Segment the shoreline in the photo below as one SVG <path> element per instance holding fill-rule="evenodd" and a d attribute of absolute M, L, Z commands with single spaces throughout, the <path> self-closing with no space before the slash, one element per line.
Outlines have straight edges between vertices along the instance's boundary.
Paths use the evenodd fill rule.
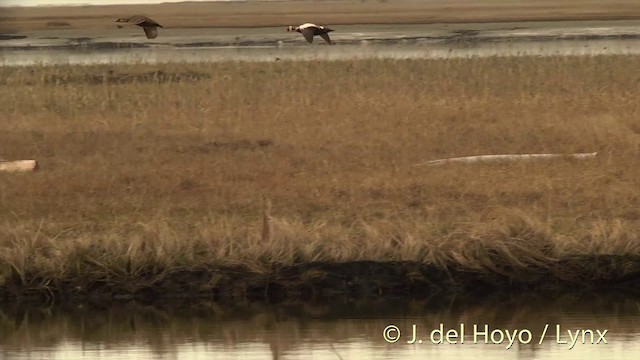
<path fill-rule="evenodd" d="M 357 3 L 337 0 L 315 1 L 284 0 L 280 1 L 265 1 L 174 3 L 150 5 L 114 5 L 66 7 L 2 8 L 3 15 L 0 19 L 0 32 L 7 29 L 23 30 L 48 29 L 55 27 L 65 27 L 79 29 L 103 29 L 113 25 L 114 18 L 126 14 L 145 14 L 169 28 L 235 27 L 252 27 L 279 26 L 307 22 L 336 25 L 351 24 L 375 24 L 474 23 L 517 21 L 605 20 L 620 19 L 640 19 L 640 4 L 630 0 L 621 0 L 605 4 L 601 2 L 587 0 L 579 3 L 565 0 L 556 1 L 544 0 L 532 4 L 525 0 L 517 0 L 506 3 L 499 2 L 484 4 L 474 4 L 467 1 L 451 1 L 446 3 L 409 0 L 388 1 L 362 1 Z"/>
<path fill-rule="evenodd" d="M 546 294 L 592 291 L 640 296 L 640 256 L 628 255 L 622 256 L 602 255 L 598 256 L 574 256 L 535 268 L 505 266 L 494 271 L 481 271 L 456 267 L 438 266 L 407 261 L 357 261 L 341 263 L 317 262 L 287 266 L 273 265 L 272 269 L 253 269 L 243 266 L 215 267 L 190 270 L 176 270 L 166 273 L 160 270 L 137 274 L 120 274 L 104 279 L 82 279 L 61 281 L 30 278 L 25 285 L 15 276 L 0 287 L 0 301 L 16 301 L 28 303 L 74 303 L 87 301 L 104 302 L 127 300 L 145 301 L 158 300 L 209 300 L 225 302 L 244 301 L 263 301 L 276 303 L 290 301 L 314 301 L 336 297 L 355 299 L 384 299 L 388 298 L 419 299 L 458 297 L 480 298 L 498 294 L 508 296 L 524 292 Z"/>
<path fill-rule="evenodd" d="M 338 49 L 350 46 L 374 45 L 379 46 L 438 46 L 465 47 L 485 44 L 538 43 L 551 43 L 555 41 L 631 41 L 640 39 L 640 21 L 617 21 L 591 22 L 569 21 L 571 22 L 543 23 L 522 22 L 508 23 L 489 23 L 425 24 L 349 25 L 341 26 L 332 34 L 333 48 Z M 8 54 L 13 51 L 105 51 L 135 49 L 162 50 L 193 50 L 209 48 L 224 49 L 246 49 L 260 47 L 274 49 L 308 49 L 309 45 L 297 36 L 291 36 L 278 27 L 259 28 L 255 27 L 236 32 L 233 28 L 205 28 L 196 30 L 184 28 L 172 29 L 163 29 L 161 36 L 149 42 L 138 29 L 121 30 L 113 29 L 97 30 L 86 32 L 70 29 L 58 29 L 46 31 L 34 31 L 4 35 L 0 36 L 0 49 Z M 315 44 L 314 48 L 325 48 L 324 44 Z"/>

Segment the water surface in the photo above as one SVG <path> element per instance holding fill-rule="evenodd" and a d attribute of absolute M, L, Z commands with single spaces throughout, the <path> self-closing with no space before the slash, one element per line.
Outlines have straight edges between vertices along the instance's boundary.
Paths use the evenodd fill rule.
<path fill-rule="evenodd" d="M 546 298 L 488 299 L 480 303 L 460 303 L 456 301 L 340 301 L 322 304 L 297 303 L 276 305 L 256 304 L 223 305 L 214 303 L 200 303 L 196 305 L 166 305 L 162 307 L 129 303 L 98 307 L 88 305 L 44 308 L 22 308 L 17 305 L 5 306 L 0 314 L 0 354 L 6 359 L 258 359 L 468 359 L 638 359 L 640 355 L 640 301 L 629 297 L 582 295 L 550 299 Z M 509 339 L 495 345 L 489 336 L 488 345 L 481 333 L 474 344 L 473 325 L 483 331 L 485 324 L 492 330 L 530 332 L 532 336 L 530 343 L 520 343 L 517 339 L 509 349 Z M 429 333 L 438 328 L 441 322 L 445 331 L 465 325 L 465 344 L 433 344 Z M 580 337 L 573 348 L 567 331 L 593 330 L 595 345 L 588 334 L 585 344 Z M 392 324 L 401 331 L 400 339 L 394 344 L 384 340 L 383 330 Z M 415 323 L 421 343 L 408 344 Z M 548 331 L 540 345 L 540 337 L 548 323 Z M 605 344 L 599 337 L 597 331 L 604 333 Z M 561 331 L 560 338 L 556 333 L 558 325 Z"/>
<path fill-rule="evenodd" d="M 318 38 L 310 46 L 299 33 L 288 33 L 282 28 L 254 28 L 236 29 L 222 28 L 200 29 L 163 29 L 159 37 L 152 40 L 146 39 L 142 31 L 136 28 L 116 29 L 94 29 L 81 32 L 71 29 L 42 30 L 16 34 L 7 34 L 0 44 L 0 65 L 123 63 L 209 62 L 234 60 L 249 61 L 302 60 L 329 60 L 367 58 L 444 58 L 533 55 L 537 56 L 635 54 L 640 53 L 640 21 L 583 21 L 579 22 L 544 22 L 477 24 L 369 25 L 342 25 L 330 34 L 335 43 L 331 47 Z"/>

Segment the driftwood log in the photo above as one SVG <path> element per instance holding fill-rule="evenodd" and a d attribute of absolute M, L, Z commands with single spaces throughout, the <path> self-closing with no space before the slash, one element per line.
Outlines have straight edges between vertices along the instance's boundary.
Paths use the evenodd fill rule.
<path fill-rule="evenodd" d="M 7 172 L 25 172 L 34 171 L 38 169 L 38 164 L 36 160 L 23 160 L 11 161 L 0 159 L 0 171 Z"/>
<path fill-rule="evenodd" d="M 464 163 L 491 162 L 508 161 L 535 160 L 555 158 L 563 158 L 586 159 L 593 158 L 597 155 L 597 151 L 592 153 L 561 154 L 516 154 L 494 155 L 487 155 L 473 156 L 449 158 L 443 159 L 433 160 L 418 164 L 415 166 L 426 165 L 440 165 L 453 162 Z"/>

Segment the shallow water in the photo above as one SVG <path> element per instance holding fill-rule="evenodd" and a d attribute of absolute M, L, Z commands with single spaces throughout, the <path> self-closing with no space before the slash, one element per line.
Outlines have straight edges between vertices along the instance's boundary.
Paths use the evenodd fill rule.
<path fill-rule="evenodd" d="M 281 28 L 213 29 L 165 29 L 157 39 L 147 40 L 139 29 L 95 29 L 82 32 L 75 30 L 59 30 L 37 31 L 21 34 L 8 34 L 0 43 L 0 64 L 5 66 L 43 64 L 210 62 L 233 60 L 254 61 L 294 60 L 376 58 L 444 58 L 534 55 L 544 56 L 567 55 L 640 54 L 640 21 L 613 21 L 585 22 L 562 22 L 471 24 L 388 25 L 345 25 L 337 27 L 331 36 L 336 45 L 328 46 L 318 37 L 312 45 L 306 43 L 300 34 L 288 33 Z"/>
<path fill-rule="evenodd" d="M 482 303 L 464 304 L 453 301 L 341 302 L 318 304 L 259 305 L 253 304 L 226 306 L 214 303 L 201 303 L 197 305 L 173 305 L 162 308 L 131 303 L 99 308 L 90 306 L 33 309 L 5 306 L 0 314 L 0 357 L 7 359 L 158 359 L 423 359 L 427 358 L 452 359 L 626 359 L 640 359 L 640 301 L 623 297 L 586 295 L 555 298 L 490 299 Z M 429 332 L 438 328 L 441 322 L 445 333 L 464 324 L 464 343 L 433 344 Z M 507 337 L 500 344 L 498 332 L 485 343 L 485 337 L 479 334 L 474 344 L 474 325 L 504 332 L 524 334 L 510 348 Z M 400 340 L 392 344 L 383 339 L 383 330 L 390 325 L 397 326 L 401 333 Z M 573 348 L 567 331 L 594 330 L 593 345 L 589 334 L 583 341 L 581 335 Z M 408 344 L 415 323 L 421 343 Z M 540 345 L 540 339 L 546 324 L 550 325 Z M 434 340 L 438 342 L 438 334 L 434 332 Z M 560 337 L 555 333 L 560 325 Z M 605 334 L 601 340 L 598 331 Z"/>

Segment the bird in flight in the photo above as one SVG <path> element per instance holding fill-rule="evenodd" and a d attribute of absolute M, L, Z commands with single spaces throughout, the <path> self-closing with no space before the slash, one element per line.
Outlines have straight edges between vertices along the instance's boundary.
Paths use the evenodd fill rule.
<path fill-rule="evenodd" d="M 148 39 L 153 39 L 157 37 L 158 33 L 157 27 L 163 28 L 163 26 L 151 19 L 145 16 L 139 15 L 135 15 L 127 18 L 120 18 L 115 21 L 121 23 L 126 23 L 136 25 L 142 27 Z M 119 25 L 117 26 L 120 28 L 123 26 Z"/>
<path fill-rule="evenodd" d="M 334 30 L 321 26 L 310 23 L 306 23 L 299 26 L 289 26 L 287 29 L 288 32 L 295 31 L 301 33 L 309 43 L 313 43 L 313 38 L 317 35 L 323 38 L 328 44 L 332 44 L 331 40 L 328 33 L 334 31 Z"/>

